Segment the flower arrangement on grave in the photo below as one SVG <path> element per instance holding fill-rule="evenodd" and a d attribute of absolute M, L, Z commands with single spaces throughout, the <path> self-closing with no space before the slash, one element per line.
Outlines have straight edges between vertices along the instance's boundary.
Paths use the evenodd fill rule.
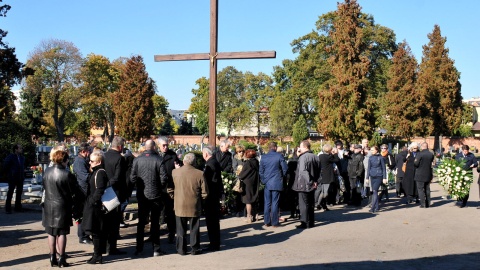
<path fill-rule="evenodd" d="M 32 170 L 34 175 L 40 175 L 42 173 L 43 169 L 41 166 L 31 166 L 30 169 Z"/>
<path fill-rule="evenodd" d="M 435 170 L 439 183 L 450 196 L 455 199 L 462 198 L 470 193 L 470 186 L 473 181 L 473 174 L 471 170 L 464 170 L 463 167 L 465 163 L 464 161 L 459 162 L 454 159 L 446 158 L 442 159 L 440 164 Z"/>
<path fill-rule="evenodd" d="M 235 175 L 230 173 L 223 172 L 221 173 L 222 177 L 222 181 L 224 190 L 225 198 L 223 204 L 228 208 L 232 205 L 235 199 L 235 194 L 232 190 L 234 186 L 236 181 L 236 177 Z"/>

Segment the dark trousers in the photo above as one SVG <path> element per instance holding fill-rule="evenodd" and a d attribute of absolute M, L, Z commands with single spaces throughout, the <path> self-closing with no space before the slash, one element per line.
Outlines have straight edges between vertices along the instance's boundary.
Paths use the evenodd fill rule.
<path fill-rule="evenodd" d="M 287 203 L 287 208 L 288 210 L 289 208 L 291 217 L 295 217 L 297 213 L 298 201 L 298 194 L 290 188 L 286 191 Z"/>
<path fill-rule="evenodd" d="M 374 211 L 378 211 L 379 207 L 379 202 L 378 204 L 379 199 L 378 192 L 379 188 L 383 181 L 381 176 L 379 177 L 370 177 L 372 189 L 373 191 L 372 197 L 371 210 Z"/>
<path fill-rule="evenodd" d="M 136 250 L 139 252 L 143 251 L 144 243 L 144 230 L 147 223 L 148 225 L 148 218 L 150 214 L 150 231 L 154 252 L 160 252 L 160 214 L 163 208 L 163 204 L 161 198 L 151 200 L 144 198 L 139 198 L 138 202 L 138 206 L 139 220 L 137 227 L 136 244 Z"/>
<path fill-rule="evenodd" d="M 430 206 L 430 182 L 416 182 L 417 186 L 418 194 L 421 205 L 421 206 L 428 207 Z"/>
<path fill-rule="evenodd" d="M 272 190 L 264 189 L 264 224 L 275 226 L 279 226 L 279 207 L 280 191 L 276 190 Z"/>
<path fill-rule="evenodd" d="M 205 219 L 211 248 L 216 249 L 220 249 L 220 207 L 219 200 L 217 196 L 213 196 L 209 200 L 208 197 L 205 207 Z"/>
<path fill-rule="evenodd" d="M 343 203 L 347 203 L 351 201 L 351 187 L 349 179 L 348 172 L 344 172 L 346 173 L 341 173 L 342 178 L 343 178 L 345 189 L 345 190 L 343 193 Z"/>
<path fill-rule="evenodd" d="M 176 248 L 178 253 L 182 254 L 186 253 L 187 242 L 186 235 L 187 230 L 190 230 L 190 245 L 193 251 L 200 249 L 200 234 L 199 230 L 200 226 L 199 217 L 176 217 Z"/>
<path fill-rule="evenodd" d="M 167 224 L 168 232 L 169 239 L 173 239 L 174 236 L 175 238 L 176 228 L 176 219 L 174 211 L 174 201 L 167 193 L 163 193 L 162 201 L 164 205 L 163 212 L 162 210 L 162 215 L 163 221 Z M 162 223 L 161 221 L 160 224 Z"/>
<path fill-rule="evenodd" d="M 89 238 L 87 234 L 86 234 L 84 230 L 81 222 L 79 222 L 77 228 L 77 234 L 80 242 Z"/>
<path fill-rule="evenodd" d="M 395 181 L 396 188 L 396 192 L 397 196 L 400 196 L 401 193 L 404 193 L 405 197 L 407 195 L 403 189 L 402 185 L 403 177 L 404 176 L 398 176 L 397 174 L 396 179 L 396 183 Z"/>
<path fill-rule="evenodd" d="M 351 189 L 350 194 L 350 200 L 351 204 L 356 205 L 360 205 L 361 203 L 361 194 L 357 188 L 357 182 L 360 181 L 356 179 L 358 178 L 356 177 L 349 179 Z M 360 187 L 359 188 L 360 190 Z"/>
<path fill-rule="evenodd" d="M 11 201 L 13 197 L 14 190 L 16 190 L 15 205 L 15 209 L 19 211 L 22 207 L 21 202 L 21 198 L 23 191 L 23 180 L 17 180 L 15 181 L 9 181 L 8 186 L 7 197 L 5 205 L 6 211 L 11 211 Z"/>
<path fill-rule="evenodd" d="M 303 223 L 309 227 L 313 227 L 314 225 L 314 191 L 310 191 L 312 192 L 299 192 L 298 194 L 299 198 L 300 220 Z"/>
<path fill-rule="evenodd" d="M 107 234 L 108 250 L 111 251 L 117 249 L 117 241 L 119 234 L 121 218 L 120 218 L 122 214 L 120 210 L 120 206 L 117 207 L 117 208 L 106 214 L 104 220 L 104 224 L 105 230 Z"/>

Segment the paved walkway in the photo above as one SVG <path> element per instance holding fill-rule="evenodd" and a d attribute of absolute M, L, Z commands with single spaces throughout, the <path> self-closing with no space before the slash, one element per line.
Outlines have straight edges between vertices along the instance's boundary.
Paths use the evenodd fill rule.
<path fill-rule="evenodd" d="M 105 256 L 103 265 L 92 266 L 84 263 L 91 255 L 94 246 L 78 244 L 75 225 L 68 237 L 67 252 L 71 257 L 69 261 L 74 269 L 248 269 L 403 269 L 480 269 L 480 209 L 478 185 L 473 183 L 468 207 L 462 209 L 456 206 L 454 201 L 442 199 L 443 191 L 435 182 L 432 186 L 433 207 L 421 210 L 418 206 L 406 206 L 397 198 L 391 198 L 389 202 L 381 204 L 381 210 L 378 215 L 369 214 L 366 208 L 358 208 L 341 205 L 333 207 L 330 212 L 315 212 L 316 225 L 313 229 L 301 230 L 295 229 L 296 220 L 288 220 L 278 229 L 263 229 L 261 222 L 246 225 L 241 218 L 228 218 L 221 220 L 222 236 L 222 251 L 194 256 L 181 256 L 176 254 L 174 245 L 168 244 L 164 234 L 161 240 L 162 248 L 169 254 L 154 258 L 146 255 L 140 258 L 134 257 L 136 221 L 132 221 L 129 228 L 121 229 L 122 238 L 119 242 L 119 247 L 129 253 L 125 256 Z M 28 205 L 26 212 L 6 215 L 3 206 L 0 210 L 0 268 L 11 269 L 49 269 L 47 239 L 41 224 L 41 213 L 36 205 Z M 208 241 L 204 225 L 201 229 L 202 245 L 206 245 Z M 145 250 L 147 254 L 151 249 L 147 244 Z"/>

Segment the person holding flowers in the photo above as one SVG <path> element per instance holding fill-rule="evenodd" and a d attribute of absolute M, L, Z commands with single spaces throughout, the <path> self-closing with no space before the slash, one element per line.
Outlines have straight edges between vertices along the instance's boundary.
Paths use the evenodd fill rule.
<path fill-rule="evenodd" d="M 473 153 L 469 152 L 469 146 L 467 145 L 462 145 L 461 150 L 462 148 L 462 152 L 458 153 L 455 157 L 455 159 L 459 162 L 463 162 L 463 169 L 466 171 L 471 171 L 478 165 L 476 159 L 476 158 Z M 458 198 L 462 203 L 460 207 L 463 208 L 465 207 L 469 198 L 469 193 L 462 198 Z"/>

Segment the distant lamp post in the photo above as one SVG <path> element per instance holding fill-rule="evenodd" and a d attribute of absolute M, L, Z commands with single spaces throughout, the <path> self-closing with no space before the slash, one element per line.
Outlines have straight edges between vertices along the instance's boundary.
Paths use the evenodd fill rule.
<path fill-rule="evenodd" d="M 262 108 L 256 112 L 257 114 L 257 136 L 258 136 L 257 140 L 257 144 L 261 145 L 260 144 L 261 131 L 260 126 L 260 115 L 268 113 L 268 109 L 266 108 Z"/>

